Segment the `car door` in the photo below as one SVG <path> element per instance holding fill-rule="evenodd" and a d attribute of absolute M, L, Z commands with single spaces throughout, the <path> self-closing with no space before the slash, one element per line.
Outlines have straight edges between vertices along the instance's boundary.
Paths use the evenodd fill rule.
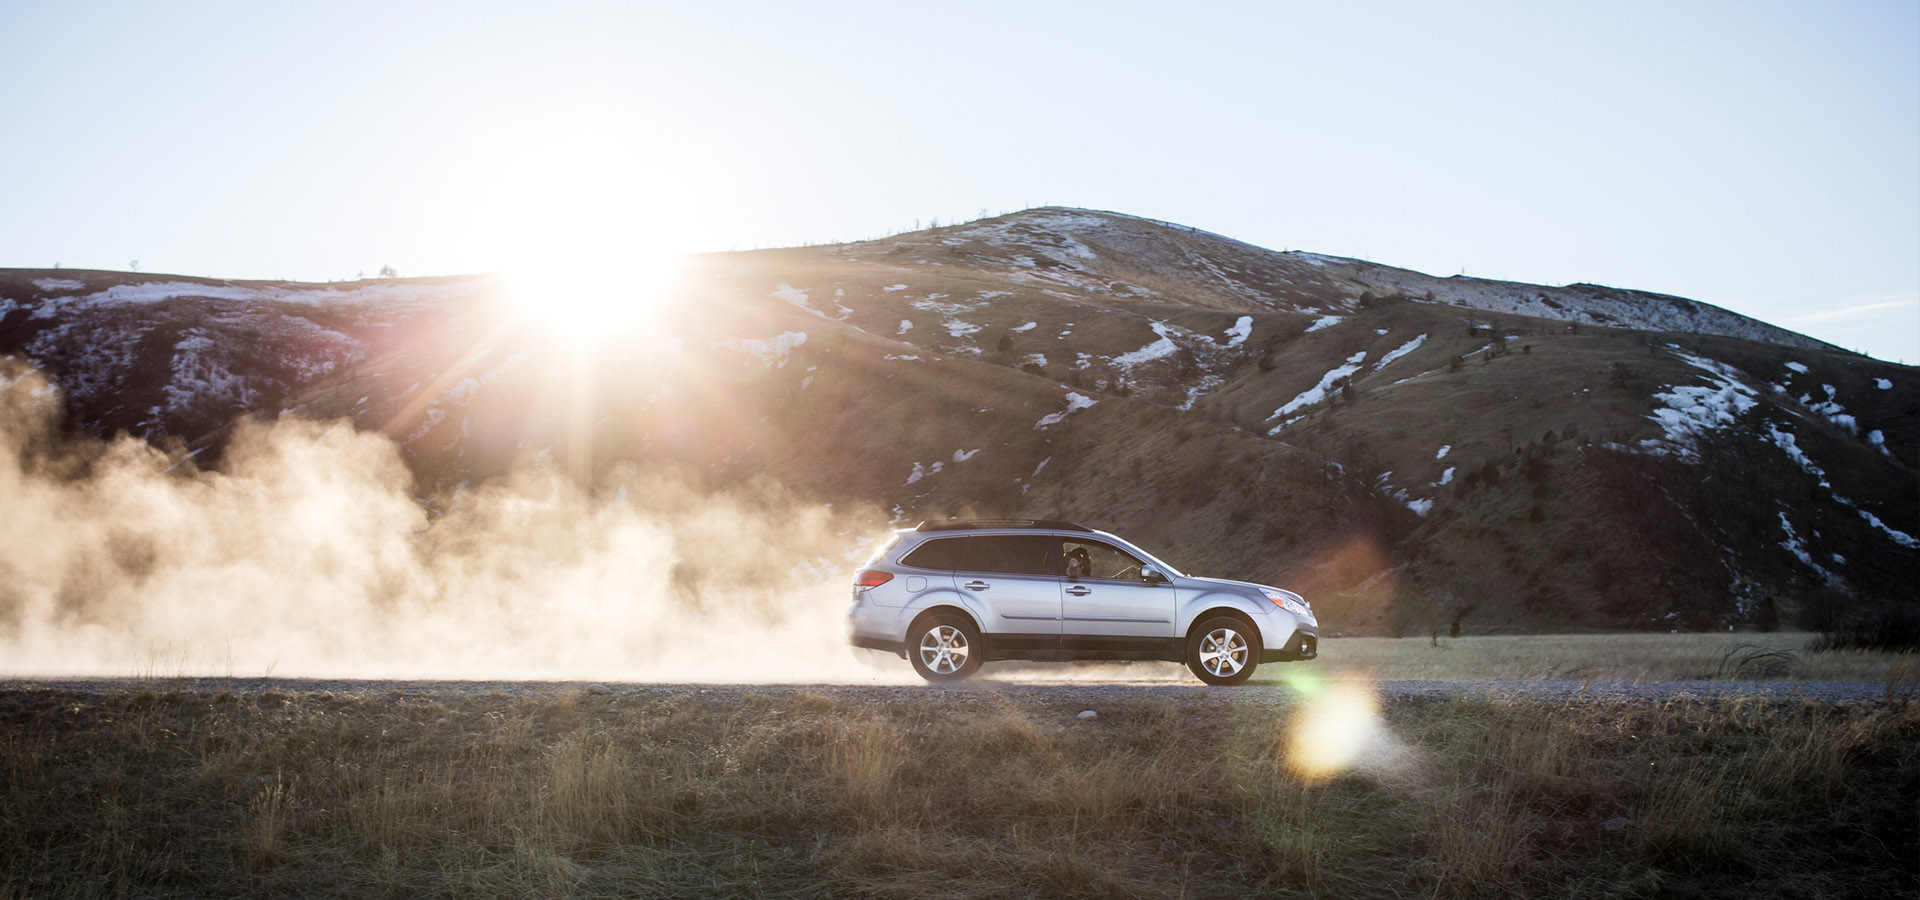
<path fill-rule="evenodd" d="M 1063 634 L 1071 645 L 1101 650 L 1101 645 L 1111 645 L 1110 649 L 1137 649 L 1148 645 L 1130 639 L 1164 640 L 1173 636 L 1176 591 L 1166 582 L 1149 583 L 1140 578 L 1142 560 L 1104 541 L 1073 537 L 1059 539 L 1066 574 L 1062 586 L 1062 616 Z"/>
<path fill-rule="evenodd" d="M 994 637 L 995 646 L 1009 650 L 1055 650 L 1061 631 L 1061 581 L 1057 562 L 1058 540 L 1039 535 L 985 535 L 968 538 L 965 568 L 954 573 L 956 587 L 974 595 L 989 611 L 985 627 Z"/>

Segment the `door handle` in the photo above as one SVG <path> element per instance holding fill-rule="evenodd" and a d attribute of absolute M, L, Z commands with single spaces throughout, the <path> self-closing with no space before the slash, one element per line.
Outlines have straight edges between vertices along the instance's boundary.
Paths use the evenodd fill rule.
<path fill-rule="evenodd" d="M 976 591 L 982 591 L 988 589 L 990 585 L 984 581 L 974 580 L 963 585 L 966 589 Z"/>
<path fill-rule="evenodd" d="M 1085 596 L 1091 593 L 1091 589 L 1083 586 L 1074 586 L 1066 589 L 1066 593 L 1076 596 Z"/>

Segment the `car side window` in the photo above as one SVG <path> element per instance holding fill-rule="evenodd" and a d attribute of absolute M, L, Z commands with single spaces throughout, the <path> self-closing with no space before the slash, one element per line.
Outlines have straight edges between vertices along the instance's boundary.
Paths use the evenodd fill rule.
<path fill-rule="evenodd" d="M 918 568 L 942 571 L 952 571 L 965 567 L 968 538 L 956 537 L 928 541 L 909 553 L 901 561 L 902 565 Z"/>
<path fill-rule="evenodd" d="M 964 568 L 968 571 L 991 573 L 1055 576 L 1059 570 L 1055 555 L 1055 540 L 1041 536 L 1007 535 L 975 537 L 967 543 L 970 549 Z"/>
<path fill-rule="evenodd" d="M 1069 576 L 1087 578 L 1138 581 L 1141 576 L 1141 561 L 1130 554 L 1103 542 L 1069 538 L 1061 541 L 1062 558 Z"/>

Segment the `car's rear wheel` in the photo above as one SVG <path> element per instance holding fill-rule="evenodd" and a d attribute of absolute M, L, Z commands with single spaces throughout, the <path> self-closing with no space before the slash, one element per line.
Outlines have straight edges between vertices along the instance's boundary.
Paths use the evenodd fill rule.
<path fill-rule="evenodd" d="M 981 665 L 981 641 L 977 630 L 965 617 L 950 613 L 939 613 L 917 620 L 907 636 L 908 655 L 917 673 L 928 682 L 941 683 L 963 680 L 974 674 Z"/>
<path fill-rule="evenodd" d="M 1257 654 L 1254 647 L 1254 632 L 1245 622 L 1231 617 L 1222 616 L 1205 620 L 1190 636 L 1186 653 L 1186 662 L 1191 671 L 1205 683 L 1217 685 L 1233 685 L 1245 682 L 1257 667 Z"/>

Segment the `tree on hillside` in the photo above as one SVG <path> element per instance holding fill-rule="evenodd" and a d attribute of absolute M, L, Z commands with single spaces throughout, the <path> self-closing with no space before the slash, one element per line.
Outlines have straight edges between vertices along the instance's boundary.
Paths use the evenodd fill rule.
<path fill-rule="evenodd" d="M 1765 594 L 1759 601 L 1753 614 L 1753 623 L 1756 630 L 1765 633 L 1777 632 L 1779 625 L 1779 613 L 1776 601 L 1772 594 Z"/>
<path fill-rule="evenodd" d="M 395 268 L 390 265 L 383 265 L 378 272 L 378 277 L 385 279 L 397 278 L 399 274 Z"/>

